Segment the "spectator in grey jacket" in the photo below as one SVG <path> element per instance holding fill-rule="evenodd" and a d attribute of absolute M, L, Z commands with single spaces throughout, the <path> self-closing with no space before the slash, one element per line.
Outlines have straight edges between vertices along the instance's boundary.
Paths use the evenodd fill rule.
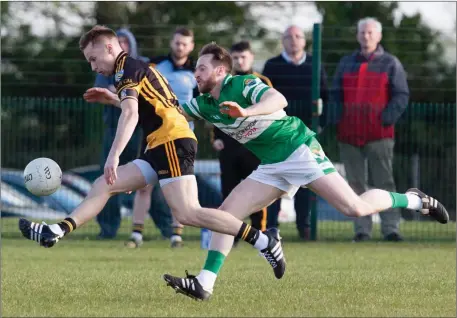
<path fill-rule="evenodd" d="M 360 194 L 368 190 L 366 170 L 366 162 L 372 187 L 395 192 L 396 188 L 394 180 L 392 166 L 394 146 L 394 126 L 403 113 L 407 106 L 409 98 L 409 91 L 405 72 L 399 60 L 394 56 L 384 51 L 383 47 L 379 44 L 382 37 L 382 24 L 373 18 L 366 18 L 359 21 L 357 27 L 357 39 L 360 45 L 360 49 L 342 58 L 335 73 L 328 109 L 326 116 L 330 123 L 337 124 L 337 138 L 339 142 L 340 156 L 341 160 L 344 165 L 348 182 L 356 193 Z M 403 239 L 399 232 L 400 214 L 398 210 L 380 214 L 381 220 L 381 229 L 385 240 L 392 241 L 399 241 Z M 372 228 L 372 216 L 368 216 L 355 220 L 355 242 L 370 240 Z"/>

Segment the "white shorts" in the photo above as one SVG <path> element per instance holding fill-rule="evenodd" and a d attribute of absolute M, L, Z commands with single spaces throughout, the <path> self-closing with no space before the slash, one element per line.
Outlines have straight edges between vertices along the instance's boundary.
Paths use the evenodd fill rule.
<path fill-rule="evenodd" d="M 262 183 L 275 187 L 285 192 L 289 197 L 293 197 L 300 187 L 306 187 L 306 185 L 326 175 L 337 171 L 331 162 L 327 157 L 318 142 L 315 138 L 312 138 L 295 150 L 285 161 L 272 164 L 265 164 L 261 165 L 247 177 Z"/>
<path fill-rule="evenodd" d="M 150 185 L 155 186 L 158 182 L 162 188 L 165 185 L 178 180 L 189 178 L 194 178 L 195 180 L 195 175 L 187 175 L 169 178 L 158 180 L 158 176 L 156 172 L 147 161 L 140 159 L 135 159 L 133 162 L 140 170 L 147 184 Z"/>

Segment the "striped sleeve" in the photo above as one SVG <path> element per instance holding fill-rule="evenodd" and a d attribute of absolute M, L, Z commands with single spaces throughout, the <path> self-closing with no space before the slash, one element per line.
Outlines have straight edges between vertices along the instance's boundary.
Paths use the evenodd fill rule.
<path fill-rule="evenodd" d="M 184 111 L 191 117 L 198 120 L 199 119 L 203 119 L 203 117 L 200 111 L 200 109 L 198 103 L 197 98 L 193 98 L 188 102 L 182 104 L 181 106 Z"/>
<path fill-rule="evenodd" d="M 137 101 L 138 101 L 138 93 L 136 89 L 135 88 L 127 87 L 125 88 L 124 88 L 119 92 L 118 96 L 121 102 L 127 99 L 133 99 Z"/>
<path fill-rule="evenodd" d="M 270 88 L 268 85 L 264 84 L 260 78 L 256 77 L 250 77 L 246 79 L 245 78 L 243 85 L 243 96 L 246 98 L 249 103 L 254 104 L 259 102 L 263 94 Z"/>
<path fill-rule="evenodd" d="M 132 90 L 125 90 L 128 89 L 132 89 L 137 91 L 137 93 L 139 92 L 141 87 L 140 82 L 139 74 L 134 64 L 129 60 L 123 58 L 117 68 L 115 75 L 116 88 L 119 98 L 125 97 L 125 93 Z"/>

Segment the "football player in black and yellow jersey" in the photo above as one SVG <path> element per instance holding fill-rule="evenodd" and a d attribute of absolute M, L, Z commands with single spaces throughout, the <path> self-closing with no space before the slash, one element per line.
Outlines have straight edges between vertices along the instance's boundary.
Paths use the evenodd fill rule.
<path fill-rule="evenodd" d="M 197 185 L 194 173 L 194 162 L 197 150 L 196 138 L 185 117 L 180 113 L 178 100 L 166 80 L 156 69 L 144 62 L 130 57 L 122 50 L 114 31 L 103 26 L 95 26 L 80 38 L 80 48 L 93 71 L 105 75 L 114 75 L 118 98 L 115 106 L 120 107 L 122 111 L 118 123 L 116 135 L 104 168 L 104 174 L 95 181 L 89 193 L 82 203 L 65 219 L 58 223 L 49 225 L 36 223 L 20 218 L 19 227 L 24 237 L 38 242 L 41 246 L 52 247 L 66 235 L 87 222 L 98 214 L 111 196 L 124 192 L 134 191 L 149 185 L 160 184 L 163 194 L 174 216 L 183 225 L 206 228 L 216 232 L 242 238 L 263 253 L 273 256 L 273 250 L 282 244 L 269 232 L 263 233 L 238 219 L 230 213 L 217 209 L 202 208 L 199 203 Z M 138 122 L 143 129 L 147 144 L 145 152 L 132 162 L 118 167 L 119 159 Z M 90 88 L 84 96 L 87 101 L 108 104 L 112 102 L 103 99 L 105 95 L 97 93 L 104 88 Z M 232 62 L 229 56 L 214 66 L 220 76 L 231 71 Z M 278 279 L 284 274 L 285 265 L 277 275 Z M 277 274 L 278 270 L 276 264 L 269 263 Z"/>

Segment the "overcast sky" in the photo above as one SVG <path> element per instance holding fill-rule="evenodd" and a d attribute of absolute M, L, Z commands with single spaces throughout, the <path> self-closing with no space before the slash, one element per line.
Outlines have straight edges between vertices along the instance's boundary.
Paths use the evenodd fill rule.
<path fill-rule="evenodd" d="M 456 8 L 456 2 L 399 2 L 399 7 L 398 18 L 401 14 L 412 15 L 417 12 L 421 13 L 425 21 L 432 27 L 438 29 L 442 29 L 443 32 L 448 33 L 455 32 Z M 296 24 L 306 29 L 310 29 L 313 23 L 321 22 L 322 18 L 312 3 L 302 3 L 297 10 L 288 12 L 284 16 L 284 20 L 268 21 L 268 25 L 271 25 L 273 29 L 283 30 L 285 24 Z M 376 18 L 376 13 L 372 15 Z"/>

